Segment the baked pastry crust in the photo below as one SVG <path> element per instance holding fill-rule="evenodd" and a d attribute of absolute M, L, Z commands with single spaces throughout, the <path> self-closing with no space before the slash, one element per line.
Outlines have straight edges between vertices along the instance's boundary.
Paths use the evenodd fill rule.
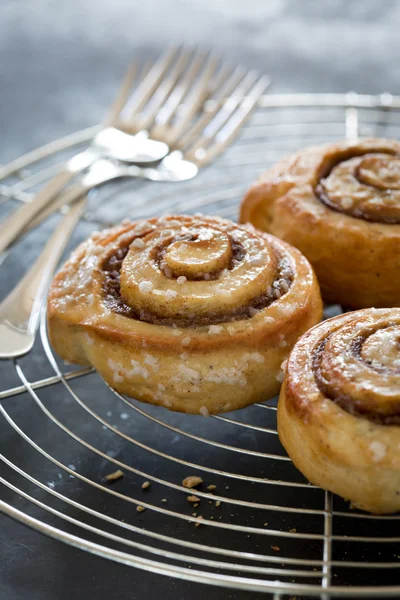
<path fill-rule="evenodd" d="M 398 275 L 400 268 L 400 142 L 382 139 L 366 139 L 355 142 L 346 141 L 308 148 L 286 158 L 263 174 L 249 190 L 242 203 L 240 217 L 242 223 L 248 222 L 285 240 L 299 249 L 310 261 L 316 272 L 324 299 L 351 308 L 400 306 L 400 279 Z"/>
<path fill-rule="evenodd" d="M 281 378 L 281 364 L 300 335 L 322 318 L 322 304 L 318 284 L 311 266 L 301 253 L 284 242 L 248 226 L 240 226 L 225 220 L 200 216 L 178 216 L 135 222 L 128 222 L 94 235 L 78 247 L 54 279 L 48 296 L 48 324 L 50 341 L 62 358 L 74 363 L 94 366 L 108 383 L 121 393 L 177 411 L 207 415 L 236 409 L 278 394 Z"/>
<path fill-rule="evenodd" d="M 313 483 L 350 500 L 355 507 L 377 514 L 392 513 L 400 510 L 400 308 L 386 309 L 366 309 L 332 318 L 314 327 L 299 339 L 289 357 L 278 405 L 278 432 L 281 441 L 297 468 Z"/>

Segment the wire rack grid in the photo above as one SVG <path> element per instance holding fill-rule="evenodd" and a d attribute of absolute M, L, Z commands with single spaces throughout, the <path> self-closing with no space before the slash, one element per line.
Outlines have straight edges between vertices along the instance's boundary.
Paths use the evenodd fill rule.
<path fill-rule="evenodd" d="M 127 399 L 106 386 L 94 371 L 63 364 L 54 354 L 48 342 L 44 314 L 39 338 L 31 354 L 17 361 L 0 363 L 0 508 L 3 513 L 51 537 L 110 560 L 190 581 L 271 594 L 276 600 L 286 595 L 332 597 L 400 597 L 399 559 L 400 515 L 377 517 L 351 510 L 346 502 L 309 484 L 293 466 L 278 440 L 276 428 L 276 402 L 258 404 L 236 413 L 208 418 L 177 414 Z M 128 217 L 150 217 L 167 212 L 203 212 L 235 219 L 243 192 L 262 170 L 289 152 L 306 145 L 362 136 L 400 137 L 400 98 L 386 94 L 371 96 L 351 94 L 265 96 L 237 141 L 220 159 L 191 182 L 183 184 L 156 184 L 137 180 L 111 185 L 90 195 L 88 208 L 71 241 L 71 248 L 93 230 Z M 49 144 L 0 168 L 1 215 L 23 202 L 29 202 L 38 186 L 55 173 L 61 163 L 91 138 L 97 128 L 90 128 Z M 1 258 L 17 279 L 27 253 L 35 253 L 58 217 L 54 217 Z M 189 475 L 199 475 L 204 481 L 193 493 L 198 499 L 190 504 L 182 479 Z M 119 468 L 125 475 L 110 485 L 103 477 Z M 340 306 L 326 307 L 326 316 L 340 313 Z"/>

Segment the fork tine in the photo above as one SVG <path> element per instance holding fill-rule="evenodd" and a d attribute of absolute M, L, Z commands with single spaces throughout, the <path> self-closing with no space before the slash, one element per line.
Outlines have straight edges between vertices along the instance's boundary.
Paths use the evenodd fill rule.
<path fill-rule="evenodd" d="M 209 55 L 204 68 L 198 80 L 193 87 L 191 85 L 192 81 L 186 80 L 186 86 L 188 95 L 187 99 L 184 103 L 182 114 L 178 116 L 177 122 L 172 127 L 168 135 L 167 143 L 172 146 L 186 129 L 196 113 L 199 111 L 210 92 L 210 82 L 220 60 L 215 55 Z"/>
<path fill-rule="evenodd" d="M 139 64 L 137 59 L 132 62 L 125 75 L 123 82 L 111 107 L 103 122 L 104 127 L 111 126 L 117 122 L 121 111 L 125 104 L 137 73 Z"/>
<path fill-rule="evenodd" d="M 151 60 L 147 60 L 143 65 L 141 69 L 140 76 L 141 80 L 144 80 L 146 76 L 147 76 L 154 64 Z"/>
<path fill-rule="evenodd" d="M 233 70 L 230 68 L 224 67 L 221 74 L 217 78 L 214 84 L 213 88 L 215 92 L 210 101 L 213 105 L 206 113 L 201 115 L 195 123 L 179 138 L 178 142 L 181 149 L 183 149 L 202 132 L 221 107 L 221 102 L 229 96 L 239 83 L 244 76 L 245 70 L 240 66 Z"/>
<path fill-rule="evenodd" d="M 191 61 L 188 68 L 181 81 L 178 82 L 167 101 L 158 114 L 155 120 L 155 126 L 152 132 L 153 136 L 158 134 L 162 128 L 169 123 L 169 122 L 175 114 L 183 98 L 187 92 L 190 86 L 196 78 L 201 65 L 205 58 L 206 54 L 202 52 L 191 51 Z"/>
<path fill-rule="evenodd" d="M 135 124 L 138 129 L 147 129 L 155 120 L 161 108 L 166 102 L 178 79 L 184 71 L 190 58 L 190 51 L 182 51 L 167 77 L 161 81 L 160 85 L 156 90 L 152 99 L 149 107 L 146 111 L 146 115 L 141 118 L 135 119 Z"/>
<path fill-rule="evenodd" d="M 200 137 L 195 142 L 185 154 L 185 158 L 193 161 L 199 166 L 203 166 L 208 163 L 220 153 L 224 150 L 238 132 L 240 128 L 258 101 L 262 94 L 270 83 L 269 77 L 263 76 L 254 82 L 253 76 L 247 80 L 253 80 L 254 85 L 247 94 L 248 85 L 243 86 L 239 85 L 237 89 L 240 89 L 240 98 L 228 98 L 222 107 L 205 129 Z"/>
<path fill-rule="evenodd" d="M 225 100 L 212 119 L 205 128 L 201 137 L 197 140 L 198 146 L 206 145 L 216 134 L 237 108 L 258 77 L 256 71 L 249 71 L 229 96 Z"/>
<path fill-rule="evenodd" d="M 168 70 L 179 49 L 174 46 L 161 56 L 151 68 L 139 85 L 124 107 L 121 112 L 121 119 L 127 122 L 131 121 L 134 115 L 138 113 L 144 107 L 164 76 Z"/>

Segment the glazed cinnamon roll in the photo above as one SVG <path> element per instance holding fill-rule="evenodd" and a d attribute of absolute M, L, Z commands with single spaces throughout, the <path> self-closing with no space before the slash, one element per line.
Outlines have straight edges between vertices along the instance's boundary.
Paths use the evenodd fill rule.
<path fill-rule="evenodd" d="M 294 463 L 310 481 L 351 501 L 354 506 L 373 513 L 392 513 L 400 510 L 400 308 L 386 309 L 366 309 L 332 318 L 316 326 L 299 339 L 289 357 L 278 405 L 278 431 L 280 439 Z"/>
<path fill-rule="evenodd" d="M 301 250 L 310 261 L 315 269 L 324 299 L 352 308 L 400 306 L 400 279 L 398 275 L 400 268 L 400 142 L 381 139 L 368 139 L 356 142 L 343 142 L 305 149 L 287 158 L 262 175 L 259 181 L 249 190 L 241 206 L 240 222 L 248 222 L 285 240 Z"/>
<path fill-rule="evenodd" d="M 241 226 L 218 218 L 179 216 L 126 223 L 94 235 L 77 249 L 52 282 L 48 302 L 48 324 L 51 343 L 62 358 L 74 363 L 94 366 L 108 383 L 121 393 L 174 410 L 205 415 L 233 410 L 274 396 L 280 388 L 282 362 L 299 336 L 321 318 L 321 300 L 317 282 L 310 264 L 298 251 L 287 244 L 250 226 Z"/>

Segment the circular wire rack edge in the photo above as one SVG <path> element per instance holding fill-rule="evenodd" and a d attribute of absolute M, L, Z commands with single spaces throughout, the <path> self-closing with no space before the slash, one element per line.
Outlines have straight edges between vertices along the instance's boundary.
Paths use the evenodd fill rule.
<path fill-rule="evenodd" d="M 305 481 L 294 468 L 276 438 L 276 404 L 259 404 L 237 413 L 212 417 L 205 427 L 203 418 L 172 414 L 127 399 L 107 387 L 90 368 L 70 369 L 58 362 L 49 345 L 43 313 L 40 339 L 31 356 L 14 362 L 16 383 L 0 390 L 0 440 L 0 482 L 8 500 L 0 499 L 0 510 L 8 516 L 48 536 L 107 559 L 168 576 L 230 588 L 270 593 L 279 599 L 283 594 L 359 597 L 396 597 L 400 596 L 399 559 L 394 548 L 400 541 L 400 515 L 379 517 L 351 511 L 346 504 Z M 91 227 L 105 226 L 124 217 L 130 196 L 135 195 L 134 215 L 138 217 L 151 217 L 165 211 L 190 212 L 201 210 L 234 219 L 242 193 L 262 170 L 287 153 L 307 145 L 343 138 L 353 139 L 366 136 L 400 137 L 400 98 L 386 93 L 375 95 L 345 94 L 263 95 L 259 107 L 233 146 L 197 179 L 179 187 L 137 181 L 94 194 L 77 235 L 80 240 Z M 5 207 L 32 200 L 36 187 L 52 176 L 65 159 L 94 136 L 99 127 L 91 127 L 46 145 L 0 168 L 0 193 Z M 181 483 L 183 475 L 201 474 L 205 485 L 192 491 L 200 508 L 194 512 L 186 497 L 189 491 Z M 122 469 L 126 477 L 110 486 L 102 477 L 109 469 Z M 64 448 L 50 443 L 45 434 L 48 426 L 66 440 Z M 7 439 L 25 446 L 26 452 L 9 457 Z M 31 428 L 36 419 L 43 424 L 43 436 Z M 73 425 L 68 411 L 77 411 L 81 419 Z M 327 307 L 326 316 L 340 313 L 340 307 Z M 79 457 L 82 472 L 71 462 L 73 453 Z M 100 391 L 95 399 L 87 393 L 88 385 Z M 34 376 L 36 364 L 40 364 L 44 376 Z M 373 584 L 365 585 L 373 572 L 377 573 Z M 153 517 L 151 523 L 146 523 L 144 510 Z M 32 411 L 32 418 L 22 416 L 28 408 Z M 150 482 L 144 491 L 140 485 L 143 481 Z M 42 359 L 35 364 L 35 352 Z M 17 403 L 24 403 L 22 415 Z M 92 473 L 94 463 L 100 469 Z"/>

